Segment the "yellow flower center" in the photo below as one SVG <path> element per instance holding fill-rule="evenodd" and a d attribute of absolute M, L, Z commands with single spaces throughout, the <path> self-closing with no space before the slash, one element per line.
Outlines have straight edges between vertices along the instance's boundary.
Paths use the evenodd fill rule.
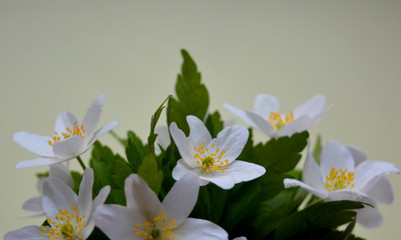
<path fill-rule="evenodd" d="M 294 115 L 292 111 L 288 114 L 284 116 L 284 114 L 280 111 L 278 112 L 271 112 L 269 117 L 268 121 L 273 127 L 277 132 L 279 130 L 287 124 L 293 121 L 294 121 Z"/>
<path fill-rule="evenodd" d="M 347 169 L 343 170 L 340 167 L 339 171 L 337 170 L 333 167 L 330 172 L 329 175 L 326 175 L 326 182 L 325 186 L 326 188 L 329 192 L 338 190 L 343 189 L 352 189 L 355 185 L 354 183 L 353 185 L 354 177 L 354 172 L 348 172 L 348 175 L 347 173 Z"/>
<path fill-rule="evenodd" d="M 219 171 L 223 172 L 227 168 L 226 163 L 227 165 L 229 161 L 228 159 L 222 160 L 223 156 L 226 152 L 227 151 L 222 151 L 221 153 L 219 148 L 214 149 L 215 145 L 213 144 L 212 143 L 211 149 L 207 148 L 205 148 L 205 143 L 203 143 L 201 147 L 194 147 L 194 150 L 198 153 L 195 153 L 194 158 L 196 161 L 197 167 L 203 172 L 209 173 L 212 171 L 214 172 Z"/>
<path fill-rule="evenodd" d="M 61 132 L 61 136 L 57 133 L 59 132 L 54 132 L 54 136 L 53 136 L 52 140 L 49 140 L 48 143 L 50 146 L 53 146 L 53 144 L 62 140 L 68 138 L 72 136 L 79 136 L 83 139 L 85 139 L 85 131 L 86 131 L 83 124 L 79 127 L 75 121 L 74 123 L 74 125 L 71 130 L 71 128 L 67 127 L 65 132 Z"/>
<path fill-rule="evenodd" d="M 146 240 L 166 240 L 175 239 L 175 235 L 172 234 L 172 230 L 175 229 L 175 221 L 168 221 L 166 217 L 163 217 L 164 212 L 162 210 L 159 215 L 153 218 L 153 220 L 149 222 L 146 219 L 144 224 L 136 223 L 135 226 L 134 231 L 136 235 L 137 236 L 141 236 Z"/>
<path fill-rule="evenodd" d="M 42 226 L 41 228 L 44 232 L 39 232 L 39 234 L 47 237 L 47 239 L 80 240 L 84 239 L 81 235 L 85 225 L 85 214 L 81 217 L 79 216 L 79 212 L 73 204 L 71 207 L 71 211 L 66 210 L 62 211 L 60 208 L 59 213 L 53 220 L 49 218 L 46 220 L 51 227 Z"/>

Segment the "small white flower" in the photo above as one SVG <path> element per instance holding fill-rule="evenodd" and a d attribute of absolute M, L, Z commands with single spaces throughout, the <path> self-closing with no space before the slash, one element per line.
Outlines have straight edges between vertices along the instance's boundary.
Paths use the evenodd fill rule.
<path fill-rule="evenodd" d="M 187 116 L 187 121 L 190 129 L 190 133 L 188 137 L 180 130 L 174 122 L 170 125 L 170 132 L 181 155 L 182 159 L 178 160 L 177 164 L 172 173 L 174 179 L 180 179 L 185 173 L 192 172 L 199 176 L 201 186 L 205 185 L 211 182 L 224 189 L 230 189 L 237 183 L 245 181 L 249 181 L 259 177 L 264 174 L 266 170 L 261 166 L 236 159 L 242 151 L 247 141 L 249 134 L 248 130 L 244 127 L 238 125 L 224 128 L 217 136 L 214 140 L 202 121 L 194 116 Z"/>
<path fill-rule="evenodd" d="M 47 177 L 42 177 L 38 179 L 37 185 L 37 189 L 40 195 L 40 196 L 35 197 L 31 198 L 24 202 L 22 209 L 33 212 L 35 212 L 35 214 L 30 216 L 28 216 L 28 218 L 33 217 L 43 216 L 46 214 L 45 213 L 42 206 L 43 190 L 43 186 L 44 182 L 49 178 Z M 71 174 L 67 165 L 63 163 L 58 163 L 60 164 L 54 164 L 50 166 L 49 175 L 49 177 L 54 177 L 59 179 L 72 189 L 74 188 L 73 180 Z"/>
<path fill-rule="evenodd" d="M 271 95 L 265 94 L 260 94 L 255 97 L 254 107 L 254 111 L 242 110 L 228 104 L 223 105 L 225 108 L 238 116 L 248 124 L 258 130 L 270 137 L 275 138 L 285 136 L 290 136 L 297 132 L 301 132 L 308 129 L 319 120 L 322 115 L 329 109 L 324 107 L 325 105 L 325 97 L 322 95 L 317 95 L 313 97 L 287 114 L 286 114 L 281 110 L 279 102 L 277 98 Z"/>
<path fill-rule="evenodd" d="M 92 215 L 97 206 L 104 203 L 110 191 L 110 186 L 103 187 L 97 196 L 92 202 L 93 169 L 87 168 L 84 173 L 83 178 L 81 182 L 78 196 L 74 193 L 72 189 L 60 180 L 56 178 L 50 177 L 46 180 L 43 186 L 43 190 L 44 196 L 42 201 L 42 205 L 47 217 L 47 221 L 50 226 L 29 226 L 13 231 L 9 232 L 4 236 L 4 240 L 45 240 L 49 239 L 68 240 L 83 240 L 89 237 L 95 226 Z"/>
<path fill-rule="evenodd" d="M 191 240 L 200 238 L 204 240 L 218 240 L 228 239 L 228 235 L 224 229 L 213 223 L 205 220 L 197 219 L 188 217 L 195 205 L 197 200 L 199 188 L 199 181 L 197 177 L 191 174 L 187 174 L 175 183 L 162 202 L 160 202 L 157 196 L 149 187 L 144 180 L 135 174 L 131 174 L 125 181 L 125 191 L 127 206 L 114 205 L 103 205 L 98 207 L 94 215 L 94 219 L 97 226 L 112 240 L 147 240 L 151 239 L 166 240 L 180 239 L 181 240 Z"/>
<path fill-rule="evenodd" d="M 349 150 L 337 141 L 329 141 L 322 149 L 320 160 L 322 160 L 319 167 L 309 149 L 303 170 L 303 182 L 293 179 L 284 179 L 284 184 L 286 188 L 299 186 L 325 201 L 350 200 L 368 203 L 375 206 L 375 197 L 370 194 L 372 190 L 383 178 L 383 176 L 393 173 L 401 172 L 391 163 L 366 160 L 356 165 L 353 156 Z M 378 209 L 367 206 L 362 209 L 358 210 L 357 220 L 364 226 L 369 227 L 378 227 L 382 222 L 382 218 Z M 390 193 L 388 189 L 381 189 L 386 194 Z M 389 196 L 382 196 L 388 201 Z"/>
<path fill-rule="evenodd" d="M 17 168 L 32 167 L 32 166 L 47 165 L 58 163 L 72 159 L 82 154 L 88 150 L 98 138 L 113 128 L 118 125 L 118 121 L 113 121 L 108 123 L 101 128 L 95 131 L 97 125 L 99 121 L 105 97 L 104 95 L 101 95 L 96 98 L 88 110 L 82 122 L 79 121 L 75 115 L 67 111 L 62 112 L 58 117 L 56 121 L 54 135 L 53 137 L 41 136 L 25 132 L 18 132 L 14 134 L 13 140 L 30 151 L 41 156 L 35 159 L 17 163 Z"/>
<path fill-rule="evenodd" d="M 155 128 L 155 132 L 157 135 L 155 146 L 155 152 L 156 154 L 160 154 L 161 152 L 161 148 L 160 150 L 159 144 L 164 149 L 168 149 L 166 148 L 170 145 L 171 139 L 170 141 L 170 136 L 167 125 L 166 127 L 164 124 L 163 126 L 159 126 Z"/>

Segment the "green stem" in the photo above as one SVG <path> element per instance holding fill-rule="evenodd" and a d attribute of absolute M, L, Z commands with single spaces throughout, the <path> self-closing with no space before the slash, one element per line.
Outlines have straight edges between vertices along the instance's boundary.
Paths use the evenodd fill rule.
<path fill-rule="evenodd" d="M 77 156 L 77 159 L 79 163 L 85 172 L 86 167 L 81 158 L 79 157 L 81 156 Z"/>

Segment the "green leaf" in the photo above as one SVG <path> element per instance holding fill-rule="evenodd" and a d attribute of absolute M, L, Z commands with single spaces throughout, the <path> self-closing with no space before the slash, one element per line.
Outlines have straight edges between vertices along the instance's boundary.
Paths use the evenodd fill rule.
<path fill-rule="evenodd" d="M 316 140 L 315 142 L 315 146 L 313 150 L 313 155 L 317 163 L 320 164 L 320 156 L 322 149 L 322 140 L 320 135 L 318 135 Z"/>
<path fill-rule="evenodd" d="M 154 154 L 154 144 L 156 140 L 157 134 L 154 132 L 157 122 L 160 117 L 161 113 L 164 108 L 164 105 L 166 102 L 171 96 L 168 96 L 159 107 L 151 118 L 151 121 L 150 134 L 148 138 L 148 153 L 150 153 Z"/>
<path fill-rule="evenodd" d="M 134 132 L 130 131 L 127 134 L 128 139 L 127 146 L 125 150 L 127 158 L 128 161 L 131 167 L 133 172 L 136 173 L 138 172 L 138 168 L 141 163 L 143 158 L 146 154 L 146 148 L 138 136 L 136 136 Z"/>
<path fill-rule="evenodd" d="M 41 173 L 36 173 L 36 177 L 39 178 L 47 177 L 45 178 L 49 177 L 49 171 Z"/>
<path fill-rule="evenodd" d="M 212 138 L 216 138 L 218 133 L 222 130 L 223 130 L 224 124 L 224 123 L 221 119 L 220 113 L 217 111 L 215 111 L 215 112 L 209 115 L 206 121 L 206 124 L 205 124 L 210 133 L 212 137 Z"/>
<path fill-rule="evenodd" d="M 184 61 L 182 65 L 181 72 L 178 76 L 175 88 L 177 98 L 171 97 L 168 102 L 167 111 L 167 120 L 169 126 L 172 122 L 176 122 L 179 128 L 184 131 L 184 133 L 188 135 L 189 131 L 189 127 L 186 121 L 186 116 L 193 115 L 203 120 L 207 112 L 209 101 L 209 95 L 205 85 L 201 83 L 201 75 L 198 71 L 195 63 L 187 51 L 183 50 L 181 51 Z"/>
<path fill-rule="evenodd" d="M 71 171 L 71 176 L 73 180 L 74 188 L 74 192 L 78 194 L 79 190 L 80 184 L 82 180 L 83 175 L 80 172 L 76 171 Z"/>
<path fill-rule="evenodd" d="M 143 158 L 142 164 L 138 167 L 138 175 L 144 179 L 152 190 L 157 194 L 159 193 L 163 180 L 163 173 L 162 171 L 158 169 L 158 165 L 154 155 L 153 154 L 149 154 Z"/>

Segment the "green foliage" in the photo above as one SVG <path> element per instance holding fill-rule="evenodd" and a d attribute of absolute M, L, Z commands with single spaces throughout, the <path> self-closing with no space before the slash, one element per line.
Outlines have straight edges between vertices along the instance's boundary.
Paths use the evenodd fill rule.
<path fill-rule="evenodd" d="M 74 188 L 75 189 L 73 189 L 75 193 L 78 193 L 79 191 L 80 184 L 83 177 L 84 176 L 80 173 L 76 171 L 71 171 L 71 176 L 73 180 Z"/>
<path fill-rule="evenodd" d="M 313 155 L 317 163 L 320 164 L 320 156 L 322 149 L 322 140 L 320 135 L 318 135 L 316 140 L 315 142 L 315 146 L 313 150 Z"/>
<path fill-rule="evenodd" d="M 163 172 L 158 168 L 157 161 L 153 155 L 152 154 L 148 154 L 143 160 L 142 164 L 139 166 L 138 171 L 138 175 L 143 178 L 152 190 L 157 194 L 159 193 L 163 179 Z"/>

